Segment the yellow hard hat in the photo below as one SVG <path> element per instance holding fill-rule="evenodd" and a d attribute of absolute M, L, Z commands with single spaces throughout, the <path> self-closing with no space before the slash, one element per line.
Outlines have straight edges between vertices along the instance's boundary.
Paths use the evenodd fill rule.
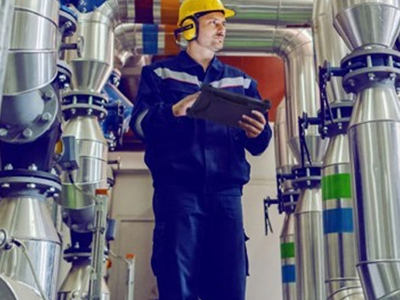
<path fill-rule="evenodd" d="M 178 26 L 181 26 L 182 23 L 186 18 L 194 16 L 197 14 L 202 13 L 217 11 L 223 12 L 226 19 L 235 15 L 234 10 L 226 9 L 220 0 L 184 0 L 180 7 L 179 11 L 179 15 Z"/>

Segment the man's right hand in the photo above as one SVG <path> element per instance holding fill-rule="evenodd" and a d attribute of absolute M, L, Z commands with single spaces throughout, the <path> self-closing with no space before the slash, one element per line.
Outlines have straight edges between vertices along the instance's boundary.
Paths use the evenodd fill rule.
<path fill-rule="evenodd" d="M 196 100 L 200 94 L 200 91 L 193 94 L 187 96 L 172 106 L 172 110 L 173 114 L 175 117 L 186 116 L 187 114 L 187 109 L 191 107 Z"/>

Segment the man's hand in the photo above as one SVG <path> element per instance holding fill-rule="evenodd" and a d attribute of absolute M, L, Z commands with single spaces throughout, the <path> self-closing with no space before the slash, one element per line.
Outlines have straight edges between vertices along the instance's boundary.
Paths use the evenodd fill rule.
<path fill-rule="evenodd" d="M 266 120 L 264 116 L 261 112 L 254 110 L 253 109 L 252 114 L 257 118 L 248 117 L 250 116 L 244 115 L 242 116 L 242 120 L 239 121 L 239 124 L 242 129 L 245 130 L 246 136 L 250 138 L 255 138 L 263 131 L 266 124 Z"/>
<path fill-rule="evenodd" d="M 196 93 L 189 95 L 184 98 L 172 106 L 172 110 L 175 117 L 186 116 L 187 114 L 187 109 L 190 108 L 199 96 L 200 94 L 200 92 L 196 92 Z"/>

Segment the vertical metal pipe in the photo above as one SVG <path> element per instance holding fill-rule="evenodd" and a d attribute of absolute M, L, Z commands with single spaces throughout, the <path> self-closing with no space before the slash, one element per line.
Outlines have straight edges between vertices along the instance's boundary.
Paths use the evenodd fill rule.
<path fill-rule="evenodd" d="M 292 182 L 294 178 L 290 178 L 292 174 L 292 168 L 296 163 L 294 158 L 289 149 L 287 141 L 286 110 L 285 100 L 284 98 L 278 106 L 276 118 L 274 126 L 275 151 L 276 167 L 276 171 L 278 178 L 278 196 L 282 206 L 280 212 L 284 212 L 285 216 L 280 236 L 282 276 L 282 291 L 284 300 L 297 300 L 296 275 L 295 242 L 295 222 L 293 214 L 298 196 L 298 191 L 294 188 Z"/>
<path fill-rule="evenodd" d="M 297 300 L 296 276 L 295 239 L 295 222 L 293 213 L 286 213 L 285 216 L 282 229 L 280 235 L 281 258 L 282 274 L 282 284 L 283 300 Z"/>
<path fill-rule="evenodd" d="M 288 132 L 288 140 L 290 149 L 298 162 L 301 162 L 301 149 L 298 122 L 298 117 L 301 117 L 303 113 L 307 113 L 309 117 L 316 117 L 318 114 L 319 103 L 318 90 L 314 65 L 314 51 L 313 40 L 310 29 L 300 29 L 296 30 L 286 31 L 282 30 L 282 41 L 279 47 L 279 54 L 285 59 L 285 83 L 286 109 Z M 322 140 L 316 126 L 310 126 L 305 133 L 305 142 L 310 153 L 311 163 L 320 164 L 325 154 L 328 143 L 328 139 Z"/>
<path fill-rule="evenodd" d="M 276 173 L 279 174 L 290 174 L 293 166 L 297 164 L 297 163 L 288 146 L 287 122 L 286 121 L 286 101 L 284 97 L 277 108 L 276 119 L 274 125 L 274 133 L 275 151 Z M 287 189 L 284 186 L 283 189 Z"/>
<path fill-rule="evenodd" d="M 106 1 L 99 8 L 86 14 L 82 13 L 78 15 L 77 33 L 69 40 L 78 43 L 78 52 L 70 52 L 65 56 L 73 71 L 71 91 L 63 94 L 63 109 L 64 117 L 67 121 L 64 130 L 64 136 L 75 136 L 77 147 L 77 160 L 80 168 L 71 172 L 64 172 L 62 179 L 63 184 L 61 204 L 64 209 L 64 221 L 70 228 L 72 244 L 70 248 L 65 251 L 65 260 L 72 262 L 72 268 L 58 293 L 58 299 L 68 299 L 75 296 L 78 289 L 80 294 L 85 294 L 90 289 L 90 298 L 106 300 L 110 297 L 107 286 L 102 273 L 93 279 L 93 272 L 90 268 L 90 260 L 96 260 L 96 268 L 101 268 L 100 256 L 105 250 L 98 236 L 93 236 L 93 230 L 96 226 L 95 221 L 96 214 L 95 209 L 94 197 L 96 189 L 107 189 L 107 168 L 108 146 L 99 123 L 107 114 L 106 105 L 108 101 L 107 95 L 103 93 L 103 88 L 113 69 L 114 31 L 114 15 L 115 1 Z M 79 276 L 85 276 L 85 282 L 79 282 Z"/>
<path fill-rule="evenodd" d="M 366 299 L 400 299 L 400 237 L 398 233 L 400 208 L 400 188 L 397 182 L 400 175 L 400 104 L 395 90 L 396 80 L 400 72 L 392 61 L 400 61 L 400 53 L 391 50 L 400 31 L 400 0 L 358 1 L 339 1 L 333 0 L 334 26 L 353 53 L 342 60 L 342 65 L 348 66 L 357 61 L 362 62 L 361 66 L 346 74 L 343 81 L 344 88 L 357 94 L 348 132 L 351 158 L 352 184 L 355 201 L 355 210 L 356 232 L 358 247 L 358 268 Z"/>
<path fill-rule="evenodd" d="M 324 132 L 330 139 L 328 149 L 323 161 L 322 172 L 323 227 L 324 229 L 327 294 L 327 299 L 364 299 L 360 281 L 356 269 L 356 254 L 353 214 L 353 206 L 351 189 L 350 162 L 347 137 L 346 133 L 353 102 L 353 95 L 346 93 L 341 84 L 342 79 L 334 76 L 327 84 L 326 91 L 329 105 L 324 113 L 326 118 Z M 315 42 L 316 56 L 316 69 L 327 61 L 336 66 L 340 64 L 340 59 L 350 51 L 333 27 L 332 5 L 331 0 L 319 0 L 314 3 L 313 21 L 313 34 Z"/>
<path fill-rule="evenodd" d="M 295 217 L 296 272 L 297 294 L 297 300 L 317 300 L 326 299 L 325 284 L 324 280 L 325 274 L 324 259 L 323 233 L 321 187 L 317 185 L 314 187 L 301 189 L 299 198 L 294 215 Z"/>
<path fill-rule="evenodd" d="M 400 105 L 393 84 L 389 85 L 379 85 L 363 90 L 358 96 L 348 134 L 350 142 L 353 180 L 353 187 L 356 201 L 355 206 L 356 210 L 355 219 L 357 224 L 359 271 L 367 299 L 400 299 L 400 237 L 398 233 L 400 226 L 400 187 L 397 182 L 400 177 L 400 161 L 399 157 L 400 149 Z"/>
<path fill-rule="evenodd" d="M 30 287 L 49 299 L 55 299 L 61 244 L 45 202 L 47 197 L 56 197 L 60 189 L 59 178 L 53 169 L 54 163 L 54 148 L 60 133 L 60 106 L 56 95 L 57 87 L 52 85 L 57 73 L 58 46 L 57 41 L 59 1 L 51 0 L 37 1 L 17 0 L 13 14 L 7 16 L 12 22 L 0 26 L 1 37 L 0 48 L 8 47 L 7 64 L 2 61 L 0 71 L 5 72 L 4 83 L 0 84 L 4 94 L 0 119 L 2 133 L 0 137 L 1 150 L 0 191 L 0 227 L 6 230 L 20 245 L 9 250 L 3 248 L 0 252 L 0 273 L 9 278 L 12 286 L 14 281 Z M 10 30 L 11 44 L 4 44 L 4 30 Z M 10 13 L 3 1 L 0 5 L 0 15 Z M 18 284 L 14 288 L 19 289 Z"/>
<path fill-rule="evenodd" d="M 325 242 L 326 264 L 326 280 L 328 292 L 328 299 L 334 299 L 340 294 L 345 299 L 364 299 L 360 283 L 356 269 L 356 249 L 354 231 L 353 210 L 353 206 L 351 186 L 350 161 L 347 135 L 341 134 L 332 137 L 324 161 L 322 184 L 323 216 L 323 223 Z M 346 298 L 342 295 L 348 295 Z"/>

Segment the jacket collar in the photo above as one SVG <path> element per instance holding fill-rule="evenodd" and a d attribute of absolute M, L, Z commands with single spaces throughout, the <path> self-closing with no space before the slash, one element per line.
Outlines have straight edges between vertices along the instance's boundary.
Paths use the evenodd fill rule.
<path fill-rule="evenodd" d="M 182 68 L 187 69 L 189 69 L 195 67 L 200 67 L 200 65 L 194 60 L 189 56 L 185 50 L 182 50 L 178 55 L 178 60 L 180 61 Z M 214 56 L 209 67 L 211 67 L 217 70 L 220 70 L 223 66 L 222 62 L 215 56 Z"/>

